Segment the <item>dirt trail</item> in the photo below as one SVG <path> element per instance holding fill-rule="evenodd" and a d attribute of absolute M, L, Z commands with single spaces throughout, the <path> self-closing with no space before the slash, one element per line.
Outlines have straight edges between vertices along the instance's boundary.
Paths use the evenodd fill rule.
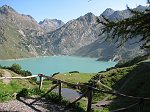
<path fill-rule="evenodd" d="M 7 70 L 3 70 L 3 72 L 4 72 L 2 76 L 5 77 L 11 77 L 11 75 Z M 10 83 L 11 79 L 3 79 L 3 83 L 8 84 Z"/>

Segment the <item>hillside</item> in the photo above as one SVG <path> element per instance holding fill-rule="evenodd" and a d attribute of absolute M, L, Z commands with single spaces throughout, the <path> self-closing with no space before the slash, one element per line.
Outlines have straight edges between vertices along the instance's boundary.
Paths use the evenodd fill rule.
<path fill-rule="evenodd" d="M 21 80 L 23 79 L 12 79 L 14 80 L 10 79 L 0 79 L 0 89 L 1 87 L 0 92 L 0 102 L 1 102 L 14 99 L 16 98 L 16 94 L 24 88 L 32 89 L 37 87 L 37 84 L 34 82 L 30 80 L 25 79 Z M 0 69 L 0 77 L 22 77 L 22 76 L 17 74 L 14 72 L 7 69 Z"/>
<path fill-rule="evenodd" d="M 142 62 L 136 61 L 138 62 L 134 61 L 134 63 L 124 66 L 122 64 L 122 66 L 110 69 L 108 71 L 99 73 L 90 80 L 97 84 L 95 85 L 101 89 L 105 90 L 110 91 L 109 88 L 113 88 L 112 89 L 124 94 L 139 97 L 145 97 L 150 98 L 150 74 L 150 61 L 148 57 L 148 60 L 140 61 Z M 112 100 L 113 102 L 106 108 L 109 108 L 111 110 L 113 110 L 126 107 L 136 102 L 138 100 L 134 100 L 129 98 L 118 97 L 106 94 L 100 93 L 95 93 L 94 97 L 94 101 L 99 101 L 103 99 L 107 100 L 114 99 Z M 144 112 L 149 112 L 150 110 L 149 106 L 147 105 L 150 105 L 150 101 L 146 101 L 145 104 L 144 108 Z M 130 112 L 137 111 L 138 109 L 138 105 L 134 107 L 126 111 Z"/>
<path fill-rule="evenodd" d="M 52 32 L 45 34 L 39 38 L 44 38 L 45 42 L 46 43 L 41 43 L 44 44 L 48 49 L 48 50 L 57 55 L 61 54 L 66 55 L 70 55 L 75 52 L 75 51 L 83 46 L 87 45 L 91 43 L 97 39 L 98 37 L 99 32 L 100 34 L 99 27 L 101 25 L 96 25 L 97 16 L 91 13 L 90 13 L 85 14 L 85 15 L 78 18 L 74 20 L 72 20 L 68 22 L 60 28 Z"/>
<path fill-rule="evenodd" d="M 136 44 L 131 44 L 137 41 L 133 39 L 129 41 L 123 46 L 118 48 L 118 45 L 120 44 L 115 43 L 117 44 L 112 43 L 109 41 L 105 41 L 105 39 L 102 39 L 100 38 L 98 39 L 92 43 L 88 45 L 82 47 L 76 51 L 73 55 L 82 56 L 87 57 L 85 56 L 100 58 L 97 60 L 102 61 L 100 60 L 108 61 L 112 61 L 125 60 L 123 61 L 133 59 L 135 57 L 140 56 L 146 53 L 145 51 L 141 49 L 138 43 Z"/>
<path fill-rule="evenodd" d="M 37 45 L 38 41 L 35 37 L 43 34 L 44 32 L 44 31 L 40 25 L 29 15 L 20 14 L 17 12 L 12 8 L 9 6 L 5 5 L 1 7 L 0 8 L 0 22 L 0 51 L 1 49 L 0 59 L 14 59 L 18 58 L 31 57 L 35 56 L 42 55 L 45 50 L 42 49 L 40 45 Z M 49 54 L 48 52 L 47 55 Z"/>

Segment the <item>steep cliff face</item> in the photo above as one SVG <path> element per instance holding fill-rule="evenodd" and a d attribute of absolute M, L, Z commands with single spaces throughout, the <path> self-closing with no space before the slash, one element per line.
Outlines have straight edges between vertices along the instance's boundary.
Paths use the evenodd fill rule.
<path fill-rule="evenodd" d="M 64 25 L 60 28 L 43 36 L 43 38 L 47 39 L 47 41 L 49 42 L 45 43 L 49 50 L 55 54 L 58 54 L 69 55 L 75 52 L 75 51 L 83 46 L 87 45 L 93 42 L 98 38 L 98 34 L 100 33 L 100 28 L 99 30 L 100 25 L 99 24 L 98 26 L 96 21 L 98 17 L 91 13 L 89 13 L 85 15 L 80 17 L 75 20 L 70 21 Z"/>

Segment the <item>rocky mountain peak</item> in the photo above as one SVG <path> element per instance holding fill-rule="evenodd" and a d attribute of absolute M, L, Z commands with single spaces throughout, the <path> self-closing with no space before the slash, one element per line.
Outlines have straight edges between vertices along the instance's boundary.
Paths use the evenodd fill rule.
<path fill-rule="evenodd" d="M 42 28 L 46 30 L 46 32 L 50 32 L 55 30 L 59 28 L 64 25 L 64 22 L 60 20 L 54 19 L 46 19 L 48 18 L 44 19 L 44 20 L 39 22 L 39 24 L 40 24 Z"/>
<path fill-rule="evenodd" d="M 88 19 L 90 23 L 96 16 L 92 13 L 90 12 L 86 14 L 83 16 L 83 17 L 87 19 L 87 21 Z"/>
<path fill-rule="evenodd" d="M 89 12 L 83 16 L 87 17 L 85 16 L 90 17 L 96 16 L 91 12 Z"/>
<path fill-rule="evenodd" d="M 100 15 L 107 17 L 111 15 L 116 11 L 112 10 L 114 9 L 108 8 Z"/>
<path fill-rule="evenodd" d="M 147 7 L 145 6 L 140 5 L 136 7 L 135 10 L 137 11 L 141 11 L 141 12 L 146 10 Z"/>
<path fill-rule="evenodd" d="M 96 16 L 92 13 L 90 12 L 88 13 L 83 16 L 81 16 L 78 18 L 76 20 L 83 23 L 83 24 L 87 24 L 90 25 L 91 23 L 91 25 L 96 23 L 97 18 L 96 20 L 97 16 Z"/>
<path fill-rule="evenodd" d="M 120 20 L 131 17 L 133 15 L 130 10 L 126 9 L 127 10 L 120 10 L 122 11 L 119 10 L 115 11 L 111 9 L 107 9 L 100 15 L 103 15 L 107 17 L 111 20 L 113 21 Z M 147 7 L 140 5 L 135 8 L 133 10 L 142 12 L 142 11 L 146 10 Z"/>
<path fill-rule="evenodd" d="M 0 13 L 3 14 L 8 14 L 10 12 L 16 12 L 13 8 L 7 5 L 3 5 L 5 6 L 0 7 Z"/>

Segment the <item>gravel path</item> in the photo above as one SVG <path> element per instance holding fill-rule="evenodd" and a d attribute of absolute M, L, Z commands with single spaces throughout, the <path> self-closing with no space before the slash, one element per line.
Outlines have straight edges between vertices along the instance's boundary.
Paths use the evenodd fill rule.
<path fill-rule="evenodd" d="M 11 75 L 8 71 L 4 70 L 3 69 L 4 72 L 3 77 L 11 77 Z M 8 84 L 9 84 L 11 79 L 3 79 L 3 83 Z"/>
<path fill-rule="evenodd" d="M 44 99 L 41 100 L 34 103 L 35 104 L 30 105 L 28 105 L 36 99 L 30 98 L 20 98 L 20 100 L 13 100 L 8 102 L 2 103 L 0 103 L 0 112 L 72 112 L 69 110 L 64 110 L 64 107 L 57 105 L 47 101 Z"/>

